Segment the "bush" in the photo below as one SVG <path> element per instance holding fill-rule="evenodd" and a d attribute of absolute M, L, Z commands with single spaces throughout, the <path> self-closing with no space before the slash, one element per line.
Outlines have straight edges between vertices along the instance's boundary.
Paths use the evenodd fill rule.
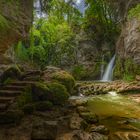
<path fill-rule="evenodd" d="M 75 85 L 75 81 L 73 77 L 68 73 L 64 71 L 59 71 L 61 72 L 57 72 L 52 75 L 52 79 L 57 81 L 66 87 L 67 91 L 70 93 L 72 93 L 72 91 Z"/>

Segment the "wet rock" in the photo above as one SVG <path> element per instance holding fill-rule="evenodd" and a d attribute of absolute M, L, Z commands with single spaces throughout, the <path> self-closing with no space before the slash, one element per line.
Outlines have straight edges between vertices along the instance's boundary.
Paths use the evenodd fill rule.
<path fill-rule="evenodd" d="M 67 133 L 57 138 L 56 140 L 108 140 L 108 137 L 100 134 L 98 133 L 92 132 L 94 133 L 89 133 L 84 131 L 78 130 L 76 130 L 70 133 Z"/>
<path fill-rule="evenodd" d="M 32 140 L 54 140 L 56 139 L 57 131 L 57 126 L 58 122 L 56 121 L 39 121 L 33 124 L 33 126 L 31 136 Z"/>
<path fill-rule="evenodd" d="M 92 138 L 91 140 L 108 140 L 108 136 L 105 136 L 101 134 L 94 132 L 91 134 Z M 114 140 L 115 140 L 115 139 L 114 138 Z"/>
<path fill-rule="evenodd" d="M 98 126 L 93 125 L 91 126 L 89 131 L 92 132 L 94 132 L 106 135 L 109 134 L 109 130 L 103 125 L 100 125 Z"/>
<path fill-rule="evenodd" d="M 109 140 L 140 140 L 140 132 L 118 132 L 114 133 L 109 136 Z"/>
<path fill-rule="evenodd" d="M 79 115 L 88 123 L 92 124 L 93 123 L 97 123 L 98 121 L 98 116 L 92 113 L 88 112 L 84 112 Z"/>
<path fill-rule="evenodd" d="M 83 112 L 89 112 L 89 111 L 86 107 L 82 106 L 78 106 L 77 109 L 77 111 L 79 114 Z"/>
<path fill-rule="evenodd" d="M 69 133 L 63 134 L 63 135 L 58 137 L 56 140 L 92 140 L 92 136 L 88 133 L 84 131 L 78 130 L 74 130 L 76 131 L 73 131 Z"/>
<path fill-rule="evenodd" d="M 87 99 L 79 98 L 71 97 L 69 100 L 69 105 L 74 107 L 79 106 L 85 106 L 87 103 Z"/>
<path fill-rule="evenodd" d="M 73 129 L 80 129 L 81 128 L 81 124 L 83 120 L 80 116 L 79 118 L 79 114 L 76 113 L 74 114 L 73 115 L 70 119 L 70 128 Z"/>

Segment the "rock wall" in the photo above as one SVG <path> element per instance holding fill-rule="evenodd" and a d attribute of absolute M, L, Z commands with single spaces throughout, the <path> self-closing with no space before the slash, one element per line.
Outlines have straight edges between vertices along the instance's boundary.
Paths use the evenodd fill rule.
<path fill-rule="evenodd" d="M 135 17 L 136 18 L 131 17 L 133 18 L 128 19 L 124 22 L 123 22 L 122 26 L 122 30 L 116 46 L 116 52 L 118 57 L 117 58 L 116 63 L 116 67 L 114 73 L 116 79 L 125 79 L 129 80 L 133 79 L 138 75 L 140 75 L 140 67 L 139 69 L 140 63 L 140 19 Z M 131 1 L 131 4 L 129 8 L 127 9 L 130 9 L 130 7 L 134 6 L 140 1 Z M 128 15 L 128 11 L 126 11 L 126 15 Z"/>
<path fill-rule="evenodd" d="M 9 0 L 11 1 L 5 0 L 0 0 L 0 31 L 1 29 L 0 36 L 0 54 L 3 54 L 7 49 L 8 48 L 14 43 L 21 39 L 23 40 L 27 38 L 30 26 L 32 22 L 32 16 L 33 4 L 33 0 Z"/>
<path fill-rule="evenodd" d="M 117 52 L 120 57 L 125 59 L 132 58 L 135 63 L 140 65 L 140 20 L 135 18 L 131 20 L 130 20 L 123 25 L 122 32 L 119 38 L 117 45 Z"/>

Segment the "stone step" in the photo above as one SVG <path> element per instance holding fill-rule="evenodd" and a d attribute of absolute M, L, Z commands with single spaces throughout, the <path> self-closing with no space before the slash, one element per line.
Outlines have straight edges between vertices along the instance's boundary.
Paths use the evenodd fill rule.
<path fill-rule="evenodd" d="M 26 76 L 28 77 L 24 77 L 23 80 L 28 81 L 39 81 L 41 77 L 39 76 Z"/>
<path fill-rule="evenodd" d="M 26 88 L 26 86 L 16 86 L 12 85 L 8 85 L 3 87 L 0 89 L 5 90 L 11 90 L 12 92 L 12 90 L 16 91 L 16 90 L 20 91 L 24 91 Z"/>
<path fill-rule="evenodd" d="M 0 97 L 0 103 L 12 103 L 14 101 L 15 97 Z"/>
<path fill-rule="evenodd" d="M 5 90 L 0 90 L 0 97 L 14 97 L 19 95 L 22 94 L 22 91 L 19 91 L 15 90 L 17 91 Z"/>
<path fill-rule="evenodd" d="M 8 104 L 2 103 L 0 103 L 0 112 L 6 111 L 8 106 Z"/>
<path fill-rule="evenodd" d="M 29 71 L 25 71 L 25 75 L 38 75 L 42 73 L 40 70 L 27 70 Z"/>
<path fill-rule="evenodd" d="M 31 85 L 37 83 L 34 81 L 16 81 L 9 84 L 11 85 L 14 86 L 12 85 L 17 86 L 26 86 Z"/>

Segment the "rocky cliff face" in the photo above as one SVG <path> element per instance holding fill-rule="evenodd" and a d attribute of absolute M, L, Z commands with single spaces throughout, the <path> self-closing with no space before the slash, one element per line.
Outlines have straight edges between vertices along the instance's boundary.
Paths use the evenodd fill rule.
<path fill-rule="evenodd" d="M 21 39 L 23 40 L 27 38 L 29 29 L 32 21 L 32 16 L 33 4 L 33 0 L 20 0 L 9 1 L 1 0 L 0 3 L 0 54 L 3 54 L 7 49 L 9 47 L 14 43 Z"/>
<path fill-rule="evenodd" d="M 115 75 L 116 78 L 122 78 L 133 79 L 137 76 L 135 75 L 140 75 L 140 67 L 139 69 L 140 63 L 140 19 L 135 17 L 134 17 L 127 19 L 122 25 L 122 30 L 116 46 L 116 52 L 118 55 L 116 62 Z M 133 6 L 131 5 L 136 5 L 138 1 L 131 1 L 131 4 L 129 8 Z M 126 11 L 126 12 L 128 16 L 128 11 Z"/>
<path fill-rule="evenodd" d="M 117 53 L 118 53 L 120 57 L 125 59 L 129 58 L 133 59 L 133 60 L 135 63 L 140 65 L 140 20 L 135 18 L 131 20 L 130 20 L 123 25 L 122 32 L 119 38 L 117 45 Z"/>

